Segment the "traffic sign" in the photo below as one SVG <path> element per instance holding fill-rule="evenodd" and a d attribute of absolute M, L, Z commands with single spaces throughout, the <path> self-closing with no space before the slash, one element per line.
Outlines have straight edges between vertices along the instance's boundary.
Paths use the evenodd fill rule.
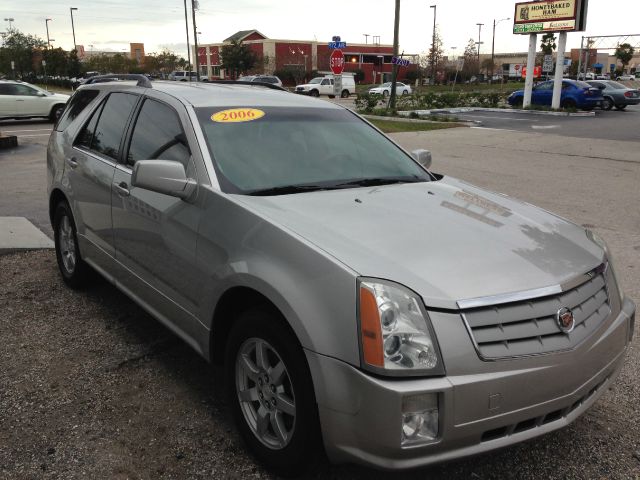
<path fill-rule="evenodd" d="M 330 59 L 330 68 L 334 75 L 341 75 L 344 69 L 345 64 L 345 60 L 343 52 L 339 49 L 335 49 L 331 54 Z"/>
<path fill-rule="evenodd" d="M 331 49 L 343 49 L 347 48 L 347 46 L 346 42 L 342 41 L 331 41 L 333 42 L 328 42 L 328 48 Z"/>
<path fill-rule="evenodd" d="M 398 66 L 402 66 L 406 67 L 410 65 L 411 62 L 407 59 L 403 59 L 400 57 L 393 56 L 391 62 L 393 64 L 397 64 Z"/>
<path fill-rule="evenodd" d="M 548 55 L 544 55 L 542 70 L 544 72 L 552 72 L 553 70 L 553 56 L 550 54 L 546 54 Z"/>

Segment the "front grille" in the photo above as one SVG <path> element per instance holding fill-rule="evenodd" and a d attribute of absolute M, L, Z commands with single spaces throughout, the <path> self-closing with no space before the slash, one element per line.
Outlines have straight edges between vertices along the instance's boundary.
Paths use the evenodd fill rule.
<path fill-rule="evenodd" d="M 477 308 L 465 311 L 463 315 L 480 356 L 485 359 L 493 359 L 541 354 L 573 348 L 594 332 L 611 313 L 605 279 L 601 272 L 581 285 L 560 294 L 523 301 L 488 307 Z M 575 329 L 569 333 L 562 332 L 556 321 L 556 313 L 563 307 L 568 307 L 573 311 L 575 322 Z"/>

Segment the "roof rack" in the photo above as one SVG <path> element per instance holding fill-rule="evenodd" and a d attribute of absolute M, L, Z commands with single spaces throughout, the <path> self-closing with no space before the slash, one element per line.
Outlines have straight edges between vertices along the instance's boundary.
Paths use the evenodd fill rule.
<path fill-rule="evenodd" d="M 232 84 L 254 86 L 259 86 L 266 87 L 272 89 L 284 91 L 289 91 L 284 88 L 270 83 L 262 82 L 254 82 L 234 80 L 210 80 L 207 82 L 200 82 L 203 83 L 226 84 Z"/>
<path fill-rule="evenodd" d="M 144 75 L 140 74 L 107 74 L 105 75 L 99 75 L 91 77 L 84 82 L 83 85 L 99 83 L 103 83 L 112 81 L 127 80 L 137 80 L 136 86 L 148 88 L 152 88 L 152 84 L 148 77 Z"/>

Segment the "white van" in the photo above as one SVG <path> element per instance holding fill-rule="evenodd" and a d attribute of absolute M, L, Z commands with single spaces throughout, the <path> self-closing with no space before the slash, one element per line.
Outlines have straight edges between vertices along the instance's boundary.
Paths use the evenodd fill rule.
<path fill-rule="evenodd" d="M 313 78 L 309 83 L 296 86 L 295 93 L 304 94 L 317 97 L 321 95 L 325 95 L 334 96 L 334 84 L 333 75 L 324 75 L 326 76 Z M 342 89 L 340 95 L 341 98 L 346 98 L 355 93 L 355 83 L 354 76 L 350 74 L 342 74 Z"/>

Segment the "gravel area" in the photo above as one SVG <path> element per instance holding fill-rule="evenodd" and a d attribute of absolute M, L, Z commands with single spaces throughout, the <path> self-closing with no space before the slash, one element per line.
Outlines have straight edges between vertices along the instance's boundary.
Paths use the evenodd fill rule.
<path fill-rule="evenodd" d="M 0 457 L 0 479 L 60 478 L 67 479 L 273 478 L 249 457 L 235 433 L 224 398 L 221 370 L 206 362 L 108 283 L 101 280 L 84 292 L 73 292 L 61 283 L 52 250 L 0 255 Z M 332 479 L 408 478 L 413 479 L 488 478 L 556 479 L 577 478 L 640 479 L 640 423 L 639 342 L 637 333 L 620 377 L 591 410 L 566 429 L 516 446 L 462 461 L 396 475 L 350 466 L 320 465 L 312 477 Z"/>

